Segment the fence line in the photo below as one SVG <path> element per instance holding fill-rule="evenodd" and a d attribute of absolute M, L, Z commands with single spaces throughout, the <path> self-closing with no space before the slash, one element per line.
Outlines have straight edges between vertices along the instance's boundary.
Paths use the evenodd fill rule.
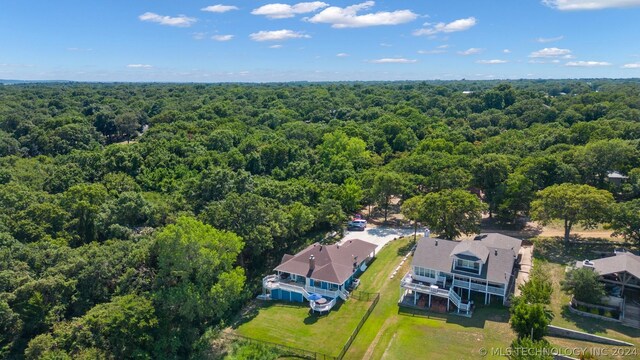
<path fill-rule="evenodd" d="M 275 343 L 256 339 L 240 335 L 227 333 L 223 335 L 223 336 L 229 339 L 239 340 L 261 344 L 276 348 L 284 353 L 282 354 L 284 355 L 296 357 L 303 359 L 316 360 L 337 360 L 336 357 L 320 353 Z"/>
<path fill-rule="evenodd" d="M 368 301 L 370 295 L 375 295 L 372 303 L 365 314 L 361 319 L 358 325 L 349 338 L 340 353 L 336 359 L 338 360 L 342 360 L 352 343 L 354 341 L 360 330 L 379 301 L 380 297 L 380 293 L 371 294 L 373 293 L 359 292 L 362 294 L 366 294 Z M 357 297 L 354 298 L 358 299 Z"/>
<path fill-rule="evenodd" d="M 356 290 L 350 294 L 350 298 L 351 297 L 357 300 L 364 301 L 370 301 L 377 296 L 379 296 L 379 293 L 372 293 Z"/>

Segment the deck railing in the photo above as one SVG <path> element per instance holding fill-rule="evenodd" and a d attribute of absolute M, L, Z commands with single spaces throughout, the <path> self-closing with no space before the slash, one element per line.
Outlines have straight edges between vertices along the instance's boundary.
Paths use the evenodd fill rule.
<path fill-rule="evenodd" d="M 311 286 L 306 286 L 301 283 L 286 281 L 282 281 L 278 275 L 270 275 L 263 278 L 263 287 L 269 289 L 279 289 L 296 292 L 302 294 L 304 298 L 308 300 L 310 293 L 314 293 L 333 298 L 340 297 L 345 300 L 348 296 L 348 292 L 337 290 L 329 290 Z"/>
<path fill-rule="evenodd" d="M 471 290 L 480 292 L 498 295 L 502 296 L 504 293 L 504 289 L 500 287 L 492 286 L 490 285 L 488 286 L 481 284 L 471 282 L 470 287 L 468 281 L 454 280 L 453 285 L 461 288 L 466 289 L 470 288 Z"/>

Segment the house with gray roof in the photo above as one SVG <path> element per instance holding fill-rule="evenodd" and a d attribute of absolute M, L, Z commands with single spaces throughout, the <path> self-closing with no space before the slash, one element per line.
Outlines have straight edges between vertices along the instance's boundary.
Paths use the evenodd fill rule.
<path fill-rule="evenodd" d="M 519 260 L 519 256 L 522 240 L 496 233 L 477 235 L 474 240 L 456 241 L 425 237 L 419 240 L 416 246 L 410 270 L 404 277 L 401 283 L 401 296 L 399 304 L 409 306 L 431 308 L 434 301 L 446 303 L 446 310 L 470 316 L 473 308 L 472 294 L 477 293 L 483 295 L 485 304 L 490 303 L 492 299 L 499 298 L 504 304 L 512 287 L 514 270 Z"/>
<path fill-rule="evenodd" d="M 330 309 L 340 297 L 344 300 L 348 298 L 350 288 L 357 278 L 366 268 L 368 263 L 375 255 L 376 245 L 365 241 L 355 239 L 346 241 L 341 244 L 326 245 L 315 243 L 295 255 L 285 254 L 280 263 L 274 270 L 276 274 L 267 276 L 263 280 L 263 294 L 260 298 L 300 302 L 308 300 L 314 305 L 316 301 L 312 295 L 320 295 L 328 300 L 327 304 L 317 309 L 321 311 Z"/>
<path fill-rule="evenodd" d="M 601 301 L 606 304 L 612 306 L 617 306 L 623 314 L 621 318 L 623 324 L 635 327 L 640 329 L 640 256 L 634 254 L 625 250 L 617 251 L 616 250 L 613 255 L 599 259 L 578 261 L 574 264 L 576 268 L 588 268 L 599 274 L 599 278 L 600 282 L 604 283 L 607 294 Z"/>

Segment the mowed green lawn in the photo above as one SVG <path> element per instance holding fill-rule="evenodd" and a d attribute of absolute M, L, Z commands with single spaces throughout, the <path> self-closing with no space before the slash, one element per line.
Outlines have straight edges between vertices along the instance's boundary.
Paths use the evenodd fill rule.
<path fill-rule="evenodd" d="M 251 310 L 240 322 L 235 330 L 238 334 L 259 340 L 280 344 L 329 355 L 337 356 L 369 306 L 370 302 L 351 299 L 335 308 L 327 315 L 320 316 L 311 314 L 308 303 L 302 304 L 279 302 L 264 303 Z"/>

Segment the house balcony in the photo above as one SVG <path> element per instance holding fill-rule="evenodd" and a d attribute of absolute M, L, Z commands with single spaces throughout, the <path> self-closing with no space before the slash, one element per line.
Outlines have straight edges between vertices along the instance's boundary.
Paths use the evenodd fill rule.
<path fill-rule="evenodd" d="M 455 306 L 458 314 L 466 316 L 471 316 L 473 307 L 473 303 L 467 300 L 462 299 L 462 297 L 455 292 L 453 288 L 442 288 L 436 285 L 427 284 L 413 279 L 410 272 L 403 277 L 401 284 L 401 296 L 399 301 L 399 305 L 427 309 L 440 309 L 449 312 L 451 303 Z"/>
<path fill-rule="evenodd" d="M 473 282 L 456 279 L 454 279 L 452 283 L 453 286 L 458 287 L 464 289 L 469 289 L 473 291 L 495 295 L 502 296 L 504 295 L 504 288 L 495 286 L 475 283 Z"/>
<path fill-rule="evenodd" d="M 271 290 L 278 289 L 295 292 L 301 294 L 304 298 L 308 300 L 308 298 L 311 293 L 315 293 L 331 299 L 342 298 L 340 299 L 346 300 L 349 294 L 348 291 L 339 289 L 333 290 L 323 289 L 318 287 L 306 285 L 304 282 L 298 281 L 294 281 L 289 278 L 284 278 L 284 279 L 277 275 L 270 275 L 263 278 L 263 289 L 271 291 Z"/>

